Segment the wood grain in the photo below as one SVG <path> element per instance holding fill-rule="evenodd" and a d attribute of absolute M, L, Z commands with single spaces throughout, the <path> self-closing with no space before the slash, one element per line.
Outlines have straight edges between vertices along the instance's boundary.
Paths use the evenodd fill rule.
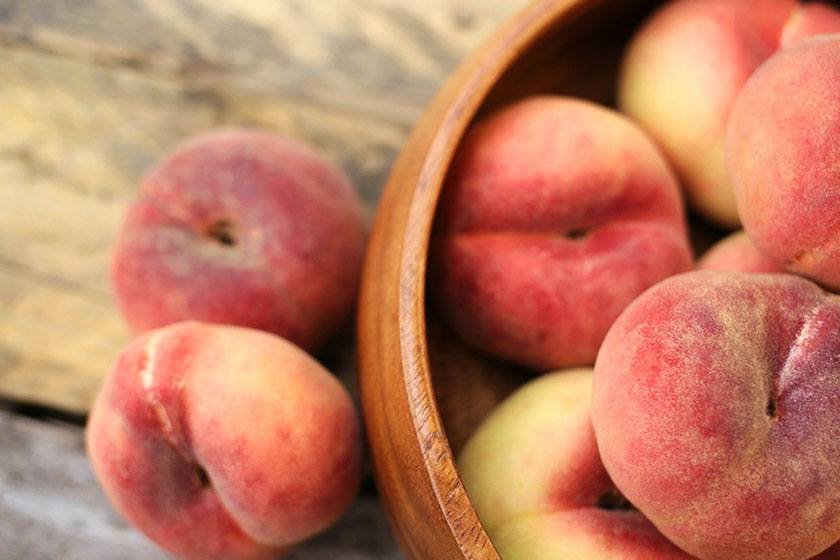
<path fill-rule="evenodd" d="M 431 381 L 436 403 L 450 448 L 456 457 L 475 430 L 492 410 L 517 388 L 533 377 L 533 373 L 493 359 L 469 347 L 442 321 L 431 312 L 426 315 L 426 330 Z"/>
<path fill-rule="evenodd" d="M 332 104 L 387 116 L 391 122 L 396 114 L 410 122 L 462 56 L 524 2 L 504 0 L 467 1 L 437 0 L 410 2 L 395 0 L 337 0 L 315 3 L 303 0 L 239 2 L 235 0 L 212 2 L 208 0 L 87 0 L 58 8 L 53 0 L 28 0 L 24 2 L 7 2 L 0 10 L 0 36 L 10 43 L 75 58 L 184 78 L 207 87 L 232 83 L 315 100 L 320 104 Z"/>
<path fill-rule="evenodd" d="M 84 0 L 72 2 L 0 0 L 0 116 L 5 134 L 0 135 L 0 398 L 31 402 L 85 414 L 101 382 L 129 335 L 112 303 L 107 273 L 111 244 L 143 170 L 181 139 L 212 127 L 232 125 L 262 127 L 305 140 L 322 150 L 352 177 L 370 209 L 374 208 L 390 165 L 427 101 L 459 60 L 525 0 L 456 1 L 336 0 L 325 2 L 258 0 L 248 2 L 197 0 Z M 154 559 L 166 557 L 116 516 L 97 487 L 84 456 L 80 427 L 48 424 L 0 412 L 0 556 L 17 560 L 96 559 Z M 338 526 L 294 551 L 288 558 L 359 560 L 401 558 L 385 526 L 383 511 L 371 495 L 361 496 Z M 349 332 L 321 356 L 352 389 L 357 385 Z"/>
<path fill-rule="evenodd" d="M 655 2 L 606 0 L 538 0 L 506 24 L 492 40 L 462 64 L 429 107 L 396 162 L 382 198 L 371 237 L 363 279 L 358 322 L 362 401 L 379 486 L 396 533 L 409 557 L 418 560 L 437 558 L 452 560 L 500 560 L 470 504 L 459 477 L 435 396 L 448 390 L 445 386 L 432 387 L 425 307 L 426 261 L 437 199 L 457 146 L 474 117 L 519 97 L 541 92 L 582 95 L 601 101 L 612 99 L 617 65 L 629 33 Z"/>
<path fill-rule="evenodd" d="M 4 559 L 21 560 L 162 560 L 171 558 L 129 526 L 114 512 L 99 488 L 85 455 L 81 428 L 74 426 L 43 422 L 0 411 L 0 500 L 0 547 Z M 358 499 L 337 525 L 292 551 L 284 560 L 396 560 L 402 557 L 387 528 L 384 512 L 373 496 L 364 496 Z"/>
<path fill-rule="evenodd" d="M 129 336 L 112 305 L 107 272 L 112 241 L 142 172 L 171 146 L 193 134 L 217 126 L 257 126 L 302 139 L 318 147 L 350 174 L 372 212 L 391 164 L 424 104 L 459 59 L 524 0 L 402 2 L 398 0 L 303 1 L 97 0 L 57 3 L 52 0 L 0 0 L 0 117 L 5 132 L 0 137 L 0 397 L 28 400 L 81 413 L 88 409 L 99 384 Z"/>

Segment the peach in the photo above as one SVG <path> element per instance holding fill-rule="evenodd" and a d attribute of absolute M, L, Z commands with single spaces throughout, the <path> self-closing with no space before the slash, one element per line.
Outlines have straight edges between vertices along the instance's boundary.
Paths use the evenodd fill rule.
<path fill-rule="evenodd" d="M 607 329 L 623 308 L 648 286 L 691 267 L 691 254 L 677 184 L 657 149 L 635 125 L 615 112 L 581 100 L 546 96 L 526 99 L 504 109 L 476 125 L 464 139 L 443 190 L 430 253 L 430 289 L 441 314 L 467 342 L 491 355 L 539 370 L 578 365 L 591 365 Z"/>
<path fill-rule="evenodd" d="M 86 433 L 89 456 L 104 490 L 120 513 L 166 551 L 181 558 L 199 560 L 260 560 L 277 558 L 286 548 L 326 528 L 345 510 L 355 495 L 361 476 L 360 428 L 355 409 L 346 391 L 331 374 L 296 346 L 272 334 L 240 327 L 185 322 L 148 332 L 133 340 L 121 355 L 93 406 Z"/>
<path fill-rule="evenodd" d="M 711 270 L 758 273 L 785 273 L 783 265 L 759 251 L 743 231 L 738 231 L 719 241 L 702 256 L 696 265 L 699 270 Z"/>
<path fill-rule="evenodd" d="M 753 72 L 782 46 L 789 46 L 812 34 L 840 30 L 840 14 L 826 5 L 812 4 L 801 6 L 794 0 L 675 0 L 660 9 L 637 31 L 626 53 L 621 72 L 618 97 L 620 108 L 642 125 L 662 148 L 680 176 L 690 205 L 707 218 L 725 227 L 736 227 L 739 222 L 735 199 L 727 172 L 725 160 L 725 132 L 729 113 L 737 95 Z"/>
<path fill-rule="evenodd" d="M 840 290 L 840 33 L 813 38 L 781 52 L 770 59 L 753 75 L 738 97 L 732 112 L 727 134 L 728 163 L 745 231 L 761 251 L 784 263 L 788 270 L 807 276 L 835 291 Z"/>
<path fill-rule="evenodd" d="M 596 362 L 592 393 L 592 419 L 603 463 L 619 490 L 674 543 L 702 560 L 798 560 L 814 556 L 840 540 L 840 299 L 805 279 L 789 275 L 698 271 L 667 279 L 633 301 L 609 331 Z"/>
<path fill-rule="evenodd" d="M 273 332 L 312 351 L 349 319 L 355 301 L 365 238 L 362 207 L 353 187 L 339 171 L 310 148 L 295 141 L 262 132 L 235 129 L 208 133 L 179 146 L 143 178 L 138 200 L 130 207 L 115 249 L 112 270 L 114 293 L 127 322 L 138 332 L 181 320 L 192 319 L 245 326 Z"/>
<path fill-rule="evenodd" d="M 591 368 L 546 374 L 526 384 L 494 410 L 473 435 L 459 458 L 459 472 L 472 503 L 494 545 L 505 560 L 565 560 L 569 559 L 628 560 L 689 560 L 689 556 L 667 541 L 644 516 L 627 503 L 615 489 L 600 460 L 590 420 Z"/>

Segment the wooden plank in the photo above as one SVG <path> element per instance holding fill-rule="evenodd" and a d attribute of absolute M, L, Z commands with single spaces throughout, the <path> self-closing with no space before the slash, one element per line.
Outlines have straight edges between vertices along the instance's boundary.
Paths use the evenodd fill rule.
<path fill-rule="evenodd" d="M 66 285 L 96 293 L 105 302 L 109 301 L 109 285 L 107 275 L 111 248 L 125 209 L 126 201 L 108 197 L 89 196 L 69 188 L 59 178 L 52 175 L 38 175 L 22 159 L 5 158 L 0 154 L 0 251 L 0 266 L 4 265 L 10 270 L 25 269 L 63 281 Z M 6 321 L 0 316 L 0 324 Z"/>
<path fill-rule="evenodd" d="M 247 93 L 223 87 L 214 90 L 198 88 L 191 83 L 142 74 L 131 70 L 104 68 L 93 64 L 25 50 L 0 48 L 0 83 L 0 117 L 9 133 L 0 137 L 0 161 L 23 168 L 17 171 L 25 185 L 27 179 L 50 179 L 64 188 L 103 198 L 129 199 L 142 172 L 174 144 L 197 132 L 217 126 L 258 126 L 310 142 L 339 164 L 357 181 L 370 204 L 374 202 L 387 169 L 411 125 L 362 116 L 347 110 L 327 108 L 310 101 L 284 97 L 281 91 L 268 94 Z"/>
<path fill-rule="evenodd" d="M 104 291 L 108 286 L 105 274 L 110 256 L 109 251 L 126 205 L 135 193 L 136 184 L 145 168 L 181 139 L 214 126 L 257 126 L 308 141 L 344 168 L 357 184 L 369 207 L 373 207 L 384 176 L 407 131 L 406 127 L 313 106 L 304 102 L 284 102 L 276 98 L 225 93 L 199 92 L 172 82 L 27 52 L 8 51 L 0 68 L 0 83 L 12 85 L 0 89 L 0 120 L 16 133 L 0 136 L 0 257 Z"/>
<path fill-rule="evenodd" d="M 24 268 L 0 264 L 0 387 L 5 398 L 37 402 L 75 412 L 83 412 L 88 409 L 102 381 L 128 337 L 126 329 L 106 295 L 70 283 L 59 277 L 46 275 Z"/>
<path fill-rule="evenodd" d="M 39 421 L 0 411 L 0 502 L 0 557 L 17 560 L 140 560 L 164 560 L 170 558 L 128 525 L 114 512 L 99 488 L 85 455 L 82 428 Z M 383 511 L 373 495 L 362 495 L 335 527 L 299 547 L 285 558 L 289 560 L 388 560 L 402 558 L 387 528 Z"/>
<path fill-rule="evenodd" d="M 481 1 L 429 0 L 410 2 L 399 0 L 365 0 L 318 2 L 297 1 L 175 0 L 87 0 L 63 7 L 50 0 L 31 0 L 7 4 L 0 12 L 0 41 L 100 63 L 180 76 L 207 85 L 240 81 L 262 89 L 266 88 L 368 113 L 388 115 L 389 121 L 400 115 L 411 120 L 462 56 L 495 28 L 499 22 L 524 4 L 526 0 L 487 0 Z"/>

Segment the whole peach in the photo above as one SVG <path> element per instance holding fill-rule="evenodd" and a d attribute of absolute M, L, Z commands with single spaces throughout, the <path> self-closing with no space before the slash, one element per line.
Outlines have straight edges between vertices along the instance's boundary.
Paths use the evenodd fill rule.
<path fill-rule="evenodd" d="M 740 223 L 725 161 L 725 132 L 730 110 L 738 93 L 754 71 L 780 48 L 792 45 L 811 34 L 840 30 L 840 15 L 833 8 L 819 4 L 800 5 L 794 0 L 677 0 L 665 4 L 634 35 L 622 65 L 618 95 L 620 108 L 642 125 L 662 148 L 679 175 L 691 206 L 709 219 L 721 225 L 734 228 Z"/>
<path fill-rule="evenodd" d="M 703 560 L 793 560 L 810 558 L 837 542 L 840 532 L 840 297 L 826 293 L 808 280 L 790 275 L 700 271 L 673 277 L 653 287 L 630 305 L 612 327 L 597 358 L 593 383 L 592 418 L 603 463 L 620 491 L 676 545 Z"/>
<path fill-rule="evenodd" d="M 659 560 L 689 560 L 689 556 L 667 541 L 643 515 L 629 504 L 615 489 L 600 460 L 590 420 L 591 369 L 580 369 L 546 374 L 521 387 L 488 416 L 471 438 L 459 458 L 459 471 L 471 502 L 494 545 L 505 560 Z"/>
<path fill-rule="evenodd" d="M 260 560 L 277 558 L 286 548 L 329 526 L 347 507 L 356 493 L 361 474 L 361 449 L 359 421 L 349 396 L 336 379 L 299 348 L 269 333 L 238 327 L 185 322 L 148 332 L 133 340 L 119 358 L 93 407 L 86 433 L 89 456 L 103 488 L 121 514 L 161 547 L 180 558 L 199 560 Z"/>
<path fill-rule="evenodd" d="M 526 99 L 497 112 L 475 126 L 464 139 L 443 190 L 430 255 L 430 287 L 440 313 L 466 341 L 494 356 L 540 370 L 594 363 L 597 350 L 609 326 L 627 304 L 646 288 L 671 275 L 691 268 L 691 256 L 677 184 L 660 153 L 638 128 L 619 114 L 588 102 L 562 97 L 543 96 Z"/>
<path fill-rule="evenodd" d="M 697 270 L 711 270 L 762 273 L 785 273 L 784 266 L 758 250 L 752 242 L 743 231 L 738 231 L 721 240 L 708 250 L 700 259 L 697 264 Z"/>
<path fill-rule="evenodd" d="M 765 63 L 751 78 L 737 99 L 731 115 L 727 135 L 728 164 L 745 231 L 761 251 L 784 263 L 788 270 L 807 276 L 836 291 L 840 289 L 840 33 L 813 38 L 780 52 Z"/>
<path fill-rule="evenodd" d="M 114 290 L 123 315 L 136 332 L 182 320 L 193 319 L 251 327 L 274 332 L 312 351 L 347 321 L 355 301 L 365 237 L 361 204 L 353 187 L 339 171 L 310 148 L 295 141 L 262 132 L 235 129 L 208 133 L 179 146 L 143 178 L 139 197 L 130 208 L 115 248 L 112 272 Z"/>

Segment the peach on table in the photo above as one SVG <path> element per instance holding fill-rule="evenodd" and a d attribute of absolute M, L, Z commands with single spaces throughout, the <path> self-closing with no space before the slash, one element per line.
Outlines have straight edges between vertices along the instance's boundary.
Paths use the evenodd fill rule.
<path fill-rule="evenodd" d="M 303 351 L 275 335 L 242 327 L 186 322 L 145 333 L 134 340 L 120 356 L 93 407 L 86 434 L 89 455 L 104 490 L 122 515 L 164 549 L 182 559 L 273 560 L 294 544 L 326 528 L 342 514 L 355 496 L 361 476 L 361 451 L 360 426 L 353 403 L 339 381 Z"/>

